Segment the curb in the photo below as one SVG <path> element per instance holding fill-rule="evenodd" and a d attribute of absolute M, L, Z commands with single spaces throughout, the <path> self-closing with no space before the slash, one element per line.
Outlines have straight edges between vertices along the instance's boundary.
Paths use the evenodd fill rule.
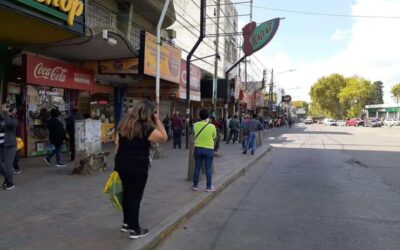
<path fill-rule="evenodd" d="M 264 150 L 253 159 L 244 167 L 239 169 L 235 172 L 220 181 L 223 182 L 216 188 L 215 192 L 202 195 L 185 205 L 180 209 L 170 216 L 164 220 L 160 222 L 158 226 L 152 230 L 152 234 L 145 238 L 138 241 L 138 245 L 133 245 L 127 249 L 141 249 L 145 250 L 149 249 L 153 249 L 174 232 L 175 230 L 209 203 L 221 192 L 232 183 L 246 172 L 272 149 L 272 146 L 267 146 Z"/>

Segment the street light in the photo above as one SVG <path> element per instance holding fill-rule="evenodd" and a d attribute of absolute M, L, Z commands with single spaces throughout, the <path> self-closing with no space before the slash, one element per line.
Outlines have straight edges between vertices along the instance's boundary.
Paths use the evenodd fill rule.
<path fill-rule="evenodd" d="M 272 97 L 273 93 L 274 79 L 274 75 L 285 73 L 287 73 L 295 71 L 297 69 L 291 69 L 284 71 L 278 72 L 274 74 L 274 70 L 272 68 L 271 73 L 271 77 L 269 89 L 269 104 L 268 102 L 269 113 L 271 116 L 273 98 Z"/>

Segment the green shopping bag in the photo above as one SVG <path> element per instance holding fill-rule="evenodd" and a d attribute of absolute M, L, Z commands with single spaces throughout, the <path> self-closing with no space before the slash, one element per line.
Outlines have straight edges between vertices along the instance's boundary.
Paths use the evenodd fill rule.
<path fill-rule="evenodd" d="M 122 211 L 122 198 L 123 192 L 122 183 L 118 174 L 116 171 L 113 171 L 110 176 L 105 185 L 103 192 L 108 196 L 111 201 L 113 205 L 118 211 Z"/>

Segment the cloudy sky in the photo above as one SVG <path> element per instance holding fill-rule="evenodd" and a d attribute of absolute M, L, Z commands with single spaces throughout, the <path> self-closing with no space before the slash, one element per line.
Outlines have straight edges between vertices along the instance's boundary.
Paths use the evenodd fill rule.
<path fill-rule="evenodd" d="M 334 73 L 339 73 L 345 76 L 361 76 L 371 81 L 381 80 L 384 84 L 385 102 L 392 102 L 390 94 L 391 86 L 400 82 L 400 0 L 305 0 L 301 1 L 287 0 L 254 0 L 253 20 L 259 23 L 277 17 L 285 17 L 272 41 L 256 55 L 268 69 L 274 68 L 277 87 L 286 89 L 294 99 L 310 101 L 308 93 L 311 85 L 315 83 L 319 78 Z M 249 7 L 242 5 L 239 9 L 240 14 L 249 13 Z M 310 13 L 352 16 L 348 17 L 314 15 Z M 390 18 L 363 18 L 354 16 L 369 16 L 392 17 Z M 249 16 L 240 20 L 239 24 L 243 25 L 249 21 Z M 280 73 L 292 69 L 297 69 L 289 73 Z M 294 13 L 296 12 L 310 12 L 308 14 Z M 295 11 L 287 12 L 282 10 Z M 257 63 L 253 58 L 252 62 Z"/>

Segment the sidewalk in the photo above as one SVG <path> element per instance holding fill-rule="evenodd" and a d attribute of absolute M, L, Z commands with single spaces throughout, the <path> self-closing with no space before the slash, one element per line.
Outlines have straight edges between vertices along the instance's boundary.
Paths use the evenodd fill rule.
<path fill-rule="evenodd" d="M 187 174 L 188 150 L 173 150 L 171 143 L 162 145 L 164 152 L 163 159 L 153 161 L 153 166 L 150 170 L 148 182 L 142 203 L 140 221 L 142 226 L 151 230 L 149 236 L 138 240 L 129 240 L 127 235 L 119 231 L 122 221 L 122 214 L 115 210 L 108 199 L 102 192 L 105 183 L 110 173 L 113 169 L 113 154 L 109 158 L 108 171 L 87 176 L 77 175 L 70 175 L 72 168 L 70 164 L 65 168 L 48 167 L 41 158 L 21 159 L 22 174 L 16 176 L 16 188 L 8 191 L 0 191 L 0 249 L 135 249 L 150 248 L 169 233 L 182 221 L 189 215 L 194 213 L 213 198 L 227 185 L 271 148 L 268 142 L 268 137 L 277 137 L 288 129 L 273 129 L 264 133 L 264 145 L 257 149 L 255 156 L 241 155 L 241 147 L 238 143 L 228 145 L 221 141 L 220 157 L 215 158 L 215 173 L 213 177 L 213 184 L 217 188 L 217 192 L 211 194 L 205 192 L 205 177 L 199 185 L 199 192 L 192 191 L 190 182 L 186 181 Z M 103 150 L 113 152 L 113 147 L 108 147 Z"/>

